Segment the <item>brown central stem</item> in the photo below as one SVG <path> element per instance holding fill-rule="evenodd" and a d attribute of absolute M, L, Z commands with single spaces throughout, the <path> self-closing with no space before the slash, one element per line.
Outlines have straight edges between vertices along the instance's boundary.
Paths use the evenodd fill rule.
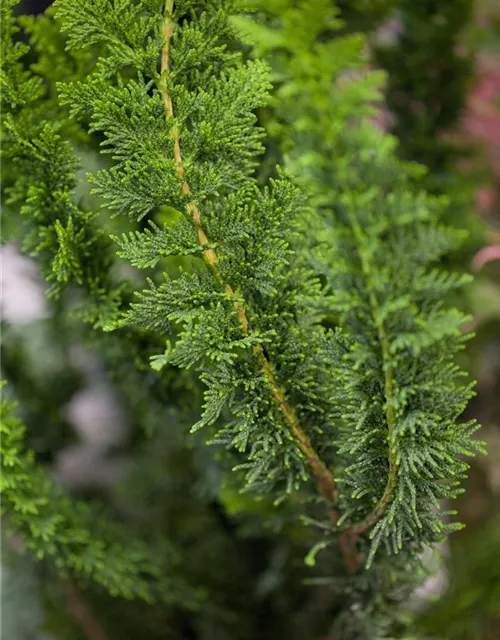
<path fill-rule="evenodd" d="M 381 357 L 384 381 L 385 413 L 387 425 L 387 442 L 389 467 L 387 480 L 383 494 L 373 510 L 363 521 L 355 524 L 346 532 L 355 540 L 372 527 L 384 516 L 394 498 L 398 483 L 399 467 L 396 449 L 393 442 L 396 425 L 396 415 L 394 407 L 394 386 L 395 374 L 391 361 L 390 348 L 387 329 L 379 314 L 381 305 L 375 292 L 370 289 L 369 299 L 373 319 L 376 327 L 381 350 Z M 366 243 L 363 231 L 354 213 L 351 217 L 351 225 L 356 239 L 361 267 L 369 288 L 369 282 L 370 274 L 374 271 L 364 247 Z"/>
<path fill-rule="evenodd" d="M 262 369 L 263 374 L 271 384 L 271 393 L 288 425 L 299 449 L 305 457 L 315 479 L 318 492 L 327 503 L 330 522 L 335 529 L 340 515 L 334 506 L 338 499 L 338 490 L 334 477 L 318 454 L 301 426 L 296 411 L 287 403 L 284 389 L 278 382 L 272 367 L 267 358 L 261 345 L 259 344 L 254 347 L 253 351 Z M 168 87 L 167 75 L 169 67 L 170 42 L 174 27 L 172 19 L 174 0 L 166 0 L 163 27 L 165 42 L 162 52 L 161 63 L 162 80 L 161 91 L 166 112 L 169 118 L 174 119 L 174 111 L 172 99 Z M 230 285 L 224 282 L 217 268 L 218 258 L 214 249 L 208 247 L 203 253 L 203 258 L 219 283 L 223 284 L 228 298 L 233 300 L 234 307 L 237 312 L 243 335 L 250 332 L 249 322 L 244 304 L 238 297 Z M 183 180 L 182 193 L 187 196 L 191 193 L 185 176 L 180 145 L 180 136 L 178 126 L 174 123 L 171 133 L 174 144 L 174 158 L 179 178 Z M 349 572 L 354 572 L 359 564 L 348 534 L 341 535 L 340 548 Z M 191 201 L 186 206 L 186 210 L 192 218 L 197 230 L 198 239 L 200 246 L 208 246 L 208 239 L 202 227 L 200 211 L 195 203 Z"/>

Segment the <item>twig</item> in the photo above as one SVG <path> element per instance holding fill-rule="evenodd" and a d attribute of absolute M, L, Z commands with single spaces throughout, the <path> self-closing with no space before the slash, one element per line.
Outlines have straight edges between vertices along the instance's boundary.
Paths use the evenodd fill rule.
<path fill-rule="evenodd" d="M 374 292 L 370 291 L 369 299 L 373 318 L 378 333 L 378 337 L 381 348 L 382 363 L 384 376 L 385 411 L 388 429 L 387 440 L 389 455 L 389 468 L 387 480 L 383 495 L 371 513 L 362 521 L 349 527 L 340 537 L 344 539 L 344 543 L 354 547 L 358 538 L 380 520 L 386 512 L 393 499 L 396 490 L 399 471 L 399 465 L 393 440 L 396 426 L 396 417 L 394 407 L 394 374 L 393 367 L 390 361 L 389 343 L 385 324 L 378 317 L 379 302 Z M 354 234 L 356 238 L 361 267 L 367 280 L 372 270 L 363 247 L 363 241 L 364 237 L 362 229 L 354 215 L 350 217 Z"/>
<path fill-rule="evenodd" d="M 260 343 L 252 349 L 262 368 L 263 373 L 271 384 L 273 397 L 276 401 L 296 440 L 299 449 L 305 457 L 315 478 L 318 491 L 329 506 L 329 518 L 333 528 L 336 528 L 340 515 L 334 506 L 338 499 L 338 490 L 334 477 L 317 453 L 308 437 L 303 430 L 294 409 L 287 403 L 284 389 L 277 381 L 271 365 L 268 361 Z M 169 67 L 169 48 L 174 26 L 172 20 L 174 0 L 166 0 L 165 5 L 163 32 L 165 43 L 162 51 L 161 62 L 162 81 L 161 88 L 165 109 L 169 118 L 174 118 L 174 108 L 167 84 L 166 74 Z M 174 142 L 174 156 L 178 177 L 183 180 L 182 193 L 187 196 L 190 192 L 189 184 L 185 178 L 180 145 L 180 136 L 178 128 L 174 123 L 171 134 Z M 230 284 L 225 284 L 225 290 L 228 298 L 233 300 L 241 326 L 242 333 L 246 334 L 251 331 L 244 303 L 239 300 Z M 200 246 L 208 245 L 208 240 L 202 226 L 200 212 L 195 202 L 189 202 L 185 208 L 191 216 L 196 227 Z M 203 258 L 219 283 L 224 284 L 220 275 L 217 268 L 218 258 L 214 249 L 208 247 L 203 254 Z M 346 538 L 340 547 L 347 567 L 352 569 L 358 563 Z"/>

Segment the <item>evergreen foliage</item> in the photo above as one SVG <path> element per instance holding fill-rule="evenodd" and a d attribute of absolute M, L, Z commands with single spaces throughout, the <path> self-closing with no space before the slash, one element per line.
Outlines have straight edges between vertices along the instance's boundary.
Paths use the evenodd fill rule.
<path fill-rule="evenodd" d="M 95 222 L 96 213 L 79 208 L 73 197 L 77 181 L 78 162 L 64 137 L 67 121 L 60 109 L 54 109 L 53 100 L 44 100 L 48 89 L 44 77 L 26 70 L 20 59 L 27 51 L 27 46 L 13 39 L 19 28 L 11 14 L 13 3 L 8 0 L 2 6 L 2 100 L 3 125 L 2 134 L 2 148 L 6 205 L 27 218 L 23 242 L 23 250 L 34 256 L 40 256 L 45 278 L 51 283 L 48 293 L 49 297 L 58 298 L 65 287 L 71 283 L 77 283 L 89 291 L 89 299 L 84 315 L 97 326 L 107 323 L 116 312 L 121 289 L 115 286 L 110 278 L 110 258 L 109 243 Z M 47 22 L 39 24 L 35 37 L 44 43 L 43 36 Z M 42 57 L 37 67 L 42 71 L 47 62 Z M 79 60 L 79 73 L 86 72 L 86 66 Z"/>
<path fill-rule="evenodd" d="M 54 556 L 56 565 L 63 576 L 73 575 L 91 579 L 101 585 L 112 595 L 129 599 L 137 598 L 152 602 L 159 592 L 169 600 L 179 596 L 179 586 L 171 580 L 163 584 L 168 577 L 160 575 L 155 557 L 160 550 L 151 548 L 137 540 L 130 540 L 126 528 L 116 525 L 111 518 L 103 518 L 85 502 L 71 500 L 40 466 L 36 466 L 32 452 L 24 450 L 25 427 L 14 412 L 15 405 L 3 397 L 1 409 L 1 465 L 2 512 L 8 515 L 7 527 L 21 536 L 39 561 L 46 556 Z"/>
<path fill-rule="evenodd" d="M 101 337 L 105 357 L 136 399 L 145 388 L 145 413 L 160 411 L 176 369 L 191 370 L 176 379 L 181 399 L 203 397 L 202 414 L 194 424 L 186 424 L 191 412 L 179 411 L 185 441 L 193 431 L 226 452 L 218 467 L 226 472 L 228 461 L 237 475 L 226 482 L 263 499 L 265 507 L 251 517 L 260 527 L 278 514 L 280 534 L 296 520 L 303 521 L 292 549 L 303 551 L 312 575 L 330 585 L 336 599 L 326 607 L 336 638 L 401 638 L 404 626 L 398 606 L 414 585 L 419 553 L 458 527 L 439 511 L 441 500 L 455 497 L 468 467 L 463 458 L 483 449 L 471 436 L 477 425 L 460 417 L 473 392 L 455 361 L 467 338 L 461 331 L 468 317 L 445 304 L 447 296 L 469 280 L 439 268 L 439 261 L 463 240 L 463 234 L 442 223 L 446 199 L 422 191 L 423 168 L 397 159 L 395 140 L 368 124 L 381 76 L 369 73 L 346 79 L 344 71 L 364 69 L 362 36 L 324 37 L 343 26 L 329 0 L 275 0 L 250 19 L 236 0 L 137 0 L 56 0 L 58 43 L 65 39 L 71 60 L 57 84 L 44 52 L 44 21 L 24 21 L 40 51 L 40 62 L 27 72 L 21 60 L 27 49 L 12 41 L 17 28 L 8 0 L 2 22 L 4 123 L 3 152 L 12 165 L 7 174 L 8 206 L 25 219 L 24 250 L 38 256 L 53 299 L 62 296 L 67 286 L 79 286 L 85 301 L 83 319 L 108 333 Z M 189 604 L 200 596 L 180 578 L 177 565 L 168 579 L 143 541 L 128 539 L 123 526 L 95 518 L 94 509 L 61 493 L 25 450 L 23 426 L 5 406 L 2 494 L 8 518 L 38 556 L 53 555 L 61 570 L 91 577 L 114 595 Z M 98 213 L 75 201 L 77 163 L 69 142 L 86 140 L 87 131 L 111 162 L 88 177 L 105 216 L 122 218 L 115 235 L 100 224 Z M 284 164 L 264 186 L 257 171 L 267 141 L 255 113 L 267 105 Z M 113 241 L 119 259 L 144 272 L 121 282 L 114 276 Z M 140 368 L 145 355 L 152 354 L 153 383 Z"/>

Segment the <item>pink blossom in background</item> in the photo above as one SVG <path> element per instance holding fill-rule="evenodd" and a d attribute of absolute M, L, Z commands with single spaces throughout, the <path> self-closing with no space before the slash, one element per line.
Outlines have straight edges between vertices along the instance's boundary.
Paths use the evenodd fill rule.
<path fill-rule="evenodd" d="M 496 216 L 500 211 L 500 63 L 500 58 L 496 55 L 490 53 L 479 55 L 477 61 L 477 80 L 469 95 L 462 120 L 462 131 L 469 143 L 475 144 L 479 141 L 483 148 L 482 152 L 477 158 L 480 164 L 474 169 L 482 171 L 486 168 L 492 178 L 490 186 L 479 187 L 476 194 L 476 205 L 480 213 L 484 216 Z"/>
<path fill-rule="evenodd" d="M 490 246 L 484 247 L 477 252 L 474 257 L 472 263 L 473 269 L 477 271 L 479 270 L 486 264 L 493 261 L 500 260 L 500 245 L 494 245 Z"/>
<path fill-rule="evenodd" d="M 494 189 L 490 186 L 485 186 L 480 188 L 476 191 L 475 198 L 475 205 L 478 210 L 482 213 L 487 213 L 492 210 L 494 205 L 496 196 Z"/>
<path fill-rule="evenodd" d="M 478 138 L 489 146 L 500 146 L 500 61 L 497 57 L 489 56 L 484 56 L 479 59 L 478 68 L 479 79 L 469 96 L 468 102 L 463 120 L 463 124 L 468 133 Z"/>

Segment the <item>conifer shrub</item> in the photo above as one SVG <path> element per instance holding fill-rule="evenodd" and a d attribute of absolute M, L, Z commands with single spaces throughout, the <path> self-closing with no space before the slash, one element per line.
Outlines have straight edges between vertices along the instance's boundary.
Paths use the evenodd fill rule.
<path fill-rule="evenodd" d="M 443 258 L 464 240 L 465 233 L 447 225 L 448 197 L 425 192 L 425 168 L 398 158 L 396 140 L 370 124 L 381 75 L 365 72 L 364 38 L 347 30 L 334 39 L 326 36 L 343 28 L 337 9 L 328 0 L 275 0 L 259 7 L 232 0 L 58 0 L 45 16 L 14 18 L 15 0 L 2 0 L 2 170 L 7 238 L 35 257 L 48 287 L 55 336 L 69 349 L 76 342 L 95 354 L 131 422 L 133 436 L 126 447 L 130 463 L 121 481 L 98 495 L 66 489 L 33 445 L 55 419 L 46 407 L 61 408 L 53 386 L 46 384 L 45 403 L 33 404 L 37 382 L 25 389 L 31 366 L 25 337 L 5 341 L 8 383 L 2 409 L 2 505 L 4 525 L 44 568 L 48 605 L 57 611 L 64 599 L 74 622 L 52 612 L 52 629 L 59 637 L 120 638 L 326 638 L 412 638 L 406 599 L 427 574 L 420 556 L 459 527 L 449 506 L 467 472 L 467 458 L 484 447 L 472 436 L 478 425 L 461 417 L 474 388 L 459 365 L 468 317 L 447 302 L 470 278 L 443 269 Z M 81 166 L 91 154 L 98 167 L 82 175 Z M 17 38 L 21 27 L 29 37 L 29 46 Z M 67 397 L 79 386 L 76 375 Z"/>

